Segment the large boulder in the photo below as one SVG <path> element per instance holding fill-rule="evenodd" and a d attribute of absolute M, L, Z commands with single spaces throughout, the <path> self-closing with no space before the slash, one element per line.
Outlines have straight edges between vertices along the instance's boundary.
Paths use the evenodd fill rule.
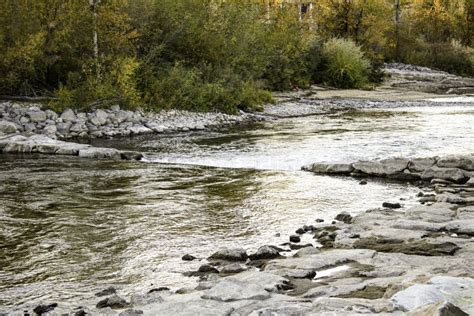
<path fill-rule="evenodd" d="M 360 161 L 353 164 L 354 169 L 365 174 L 384 177 L 389 176 L 393 176 L 402 173 L 408 166 L 409 160 L 404 158 L 390 158 L 386 159 L 377 161 Z"/>
<path fill-rule="evenodd" d="M 0 123 L 0 133 L 8 134 L 15 133 L 18 131 L 17 126 L 12 122 L 1 120 Z"/>
<path fill-rule="evenodd" d="M 421 175 L 421 179 L 424 180 L 441 179 L 451 181 L 457 183 L 462 183 L 469 179 L 469 176 L 463 170 L 456 168 L 441 168 L 438 166 L 434 166 L 424 171 Z"/>

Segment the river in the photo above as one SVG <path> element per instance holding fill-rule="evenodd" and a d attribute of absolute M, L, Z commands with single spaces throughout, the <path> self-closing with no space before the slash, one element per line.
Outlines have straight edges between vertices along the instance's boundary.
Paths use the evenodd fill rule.
<path fill-rule="evenodd" d="M 264 244 L 280 244 L 287 241 L 287 235 L 303 224 L 314 223 L 316 217 L 331 221 L 338 212 L 346 211 L 353 214 L 379 206 L 385 201 L 401 201 L 405 204 L 415 204 L 418 188 L 404 183 L 373 181 L 361 186 L 356 179 L 320 176 L 300 171 L 302 165 L 320 161 L 342 161 L 399 156 L 429 156 L 453 153 L 474 152 L 474 107 L 443 104 L 431 107 L 379 109 L 275 120 L 222 131 L 184 133 L 172 135 L 139 137 L 129 140 L 107 141 L 109 146 L 147 151 L 146 160 L 141 162 L 90 161 L 71 157 L 25 156 L 0 156 L 0 311 L 29 309 L 41 302 L 58 302 L 65 312 L 77 306 L 92 306 L 97 300 L 93 294 L 113 284 L 124 294 L 144 292 L 154 287 L 167 286 L 173 290 L 196 285 L 195 279 L 182 276 L 182 272 L 196 269 L 200 262 L 182 262 L 180 256 L 190 253 L 203 258 L 219 248 L 237 246 L 252 250 Z"/>

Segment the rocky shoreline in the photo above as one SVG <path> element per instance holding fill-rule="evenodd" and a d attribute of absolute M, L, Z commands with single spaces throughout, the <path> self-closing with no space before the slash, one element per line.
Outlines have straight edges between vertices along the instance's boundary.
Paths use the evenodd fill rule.
<path fill-rule="evenodd" d="M 217 251 L 206 259 L 197 259 L 197 254 L 183 255 L 183 261 L 199 261 L 199 269 L 186 274 L 201 280 L 196 288 L 173 291 L 164 287 L 151 288 L 145 293 L 126 297 L 113 287 L 97 293 L 96 307 L 73 310 L 70 315 L 104 314 L 109 315 L 314 315 L 351 315 L 368 314 L 391 315 L 472 315 L 474 311 L 474 270 L 472 264 L 474 257 L 474 155 L 456 155 L 445 157 L 414 159 L 396 159 L 349 164 L 314 164 L 304 169 L 318 173 L 364 177 L 363 184 L 373 177 L 387 177 L 403 174 L 405 170 L 416 170 L 417 174 L 429 174 L 434 169 L 444 170 L 433 176 L 407 177 L 402 180 L 416 181 L 420 188 L 418 206 L 405 207 L 402 202 L 386 202 L 381 207 L 356 215 L 341 212 L 330 224 L 318 219 L 297 229 L 284 245 L 263 245 L 255 252 L 249 253 L 244 249 L 224 249 Z M 36 308 L 54 311 L 56 304 L 46 304 Z M 303 243 L 310 235 L 313 243 Z M 452 176 L 463 173 L 462 177 Z"/>

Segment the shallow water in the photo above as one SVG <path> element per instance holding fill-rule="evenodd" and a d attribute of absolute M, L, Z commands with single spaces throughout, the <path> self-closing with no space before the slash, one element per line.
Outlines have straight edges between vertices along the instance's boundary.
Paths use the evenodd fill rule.
<path fill-rule="evenodd" d="M 175 289 L 195 286 L 195 280 L 182 276 L 181 272 L 195 269 L 200 262 L 181 262 L 180 257 L 188 252 L 203 258 L 219 247 L 236 246 L 253 249 L 264 244 L 281 244 L 297 228 L 318 218 L 330 220 L 341 211 L 355 213 L 403 198 L 406 205 L 414 204 L 418 189 L 410 185 L 373 181 L 363 187 L 354 179 L 319 176 L 299 171 L 302 165 L 317 161 L 350 161 L 362 158 L 401 156 L 429 156 L 454 152 L 474 152 L 474 107 L 441 107 L 411 108 L 355 112 L 333 115 L 285 119 L 222 132 L 188 133 L 162 137 L 142 137 L 129 141 L 111 142 L 110 145 L 147 151 L 147 162 L 111 162 L 52 157 L 22 157 L 0 156 L 0 306 L 7 310 L 19 310 L 45 302 L 59 302 L 58 311 L 68 311 L 80 305 L 95 305 L 94 293 L 110 285 L 118 286 L 121 294 L 144 292 L 154 287 L 165 286 Z"/>

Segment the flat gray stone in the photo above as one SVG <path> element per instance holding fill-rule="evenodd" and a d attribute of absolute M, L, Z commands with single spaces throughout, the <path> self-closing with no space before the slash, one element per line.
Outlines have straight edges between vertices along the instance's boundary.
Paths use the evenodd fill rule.
<path fill-rule="evenodd" d="M 403 172 L 408 166 L 409 160 L 405 158 L 391 158 L 378 161 L 360 161 L 352 164 L 355 170 L 369 175 L 385 177 L 386 176 L 392 176 Z"/>
<path fill-rule="evenodd" d="M 408 166 L 409 170 L 413 172 L 423 172 L 431 167 L 436 164 L 436 159 L 434 158 L 414 158 L 409 160 Z"/>
<path fill-rule="evenodd" d="M 228 278 L 219 282 L 215 286 L 210 289 L 205 291 L 201 297 L 204 299 L 208 299 L 225 302 L 231 301 L 244 300 L 264 300 L 270 297 L 270 294 L 260 285 L 256 283 L 237 280 L 237 279 Z"/>
<path fill-rule="evenodd" d="M 353 164 L 339 163 L 316 163 L 309 165 L 302 168 L 303 170 L 310 171 L 315 173 L 330 174 L 350 174 L 354 169 L 355 168 L 351 165 Z"/>
<path fill-rule="evenodd" d="M 77 118 L 76 114 L 75 113 L 72 109 L 68 108 L 69 109 L 65 109 L 61 115 L 60 114 L 60 118 L 64 121 L 62 122 L 71 122 L 76 120 Z"/>

